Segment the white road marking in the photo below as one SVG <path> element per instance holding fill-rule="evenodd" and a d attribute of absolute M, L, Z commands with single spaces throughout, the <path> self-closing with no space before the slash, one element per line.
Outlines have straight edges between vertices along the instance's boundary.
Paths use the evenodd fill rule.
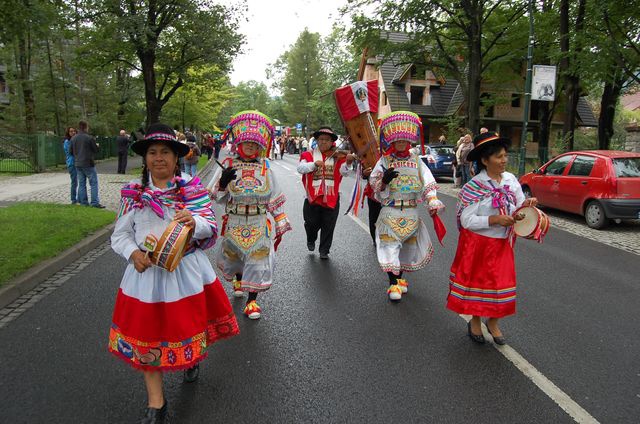
<path fill-rule="evenodd" d="M 599 424 L 599 422 L 550 380 L 539 371 L 521 355 L 514 349 L 508 345 L 500 346 L 492 342 L 493 347 L 508 360 L 531 381 L 545 394 L 550 398 L 577 423 L 584 424 Z M 369 234 L 369 228 L 363 221 L 349 213 L 349 217 L 354 221 L 365 231 Z M 485 337 L 491 337 L 486 330 L 486 326 L 482 324 Z M 463 320 L 468 321 L 471 317 L 467 315 L 459 315 Z"/>

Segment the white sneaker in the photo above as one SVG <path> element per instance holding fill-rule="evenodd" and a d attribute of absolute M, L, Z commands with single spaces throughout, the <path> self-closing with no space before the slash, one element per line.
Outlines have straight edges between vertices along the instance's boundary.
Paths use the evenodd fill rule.
<path fill-rule="evenodd" d="M 406 294 L 408 291 L 408 284 L 407 280 L 403 279 L 397 279 L 397 284 L 401 290 L 402 294 Z"/>
<path fill-rule="evenodd" d="M 236 280 L 234 280 L 233 283 L 233 296 L 237 298 L 243 297 L 244 293 L 241 288 L 241 282 Z"/>
<path fill-rule="evenodd" d="M 388 296 L 390 300 L 397 301 L 401 300 L 402 295 L 402 291 L 400 287 L 399 288 L 397 284 L 392 284 L 394 285 L 390 285 L 387 291 Z"/>

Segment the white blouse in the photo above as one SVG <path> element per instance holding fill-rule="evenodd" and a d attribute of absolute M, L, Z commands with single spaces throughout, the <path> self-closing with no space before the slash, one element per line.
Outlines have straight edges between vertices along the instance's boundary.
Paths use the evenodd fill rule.
<path fill-rule="evenodd" d="M 476 203 L 468 206 L 463 210 L 460 218 L 462 227 L 481 235 L 493 238 L 506 238 L 508 229 L 499 225 L 489 225 L 489 216 L 495 215 L 499 215 L 499 210 L 492 206 L 492 198 L 489 196 Z M 522 205 L 525 199 L 522 189 L 516 177 L 512 174 L 508 172 L 502 173 L 502 181 L 499 183 L 489 177 L 485 169 L 473 178 L 486 186 L 502 187 L 507 185 L 515 195 L 516 199 L 516 205 L 509 204 L 508 214 L 512 214 L 516 209 Z"/>

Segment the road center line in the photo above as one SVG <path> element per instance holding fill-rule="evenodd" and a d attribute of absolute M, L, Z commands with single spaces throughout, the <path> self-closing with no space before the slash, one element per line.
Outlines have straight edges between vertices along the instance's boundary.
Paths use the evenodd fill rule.
<path fill-rule="evenodd" d="M 492 342 L 494 348 L 509 361 L 544 393 L 550 398 L 576 422 L 582 424 L 598 424 L 599 422 L 550 380 L 539 371 L 521 355 L 514 349 L 508 345 L 500 346 Z M 369 228 L 363 221 L 349 213 L 349 217 L 365 231 L 369 234 Z M 459 315 L 463 320 L 468 321 L 471 317 L 467 315 Z M 490 337 L 486 330 L 486 326 L 482 324 L 485 337 Z"/>

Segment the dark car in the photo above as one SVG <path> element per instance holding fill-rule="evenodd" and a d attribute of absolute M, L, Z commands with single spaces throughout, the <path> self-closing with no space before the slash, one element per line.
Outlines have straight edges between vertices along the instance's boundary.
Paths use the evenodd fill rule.
<path fill-rule="evenodd" d="M 536 197 L 541 205 L 583 215 L 588 226 L 598 229 L 605 227 L 610 219 L 640 219 L 640 154 L 630 152 L 595 150 L 593 151 L 575 151 L 560 155 L 533 172 L 523 175 L 520 179 L 524 195 Z"/>
<path fill-rule="evenodd" d="M 453 174 L 452 165 L 455 159 L 455 146 L 451 145 L 425 145 L 425 154 L 420 156 L 423 162 L 427 165 L 434 177 L 447 177 L 452 178 Z"/>

